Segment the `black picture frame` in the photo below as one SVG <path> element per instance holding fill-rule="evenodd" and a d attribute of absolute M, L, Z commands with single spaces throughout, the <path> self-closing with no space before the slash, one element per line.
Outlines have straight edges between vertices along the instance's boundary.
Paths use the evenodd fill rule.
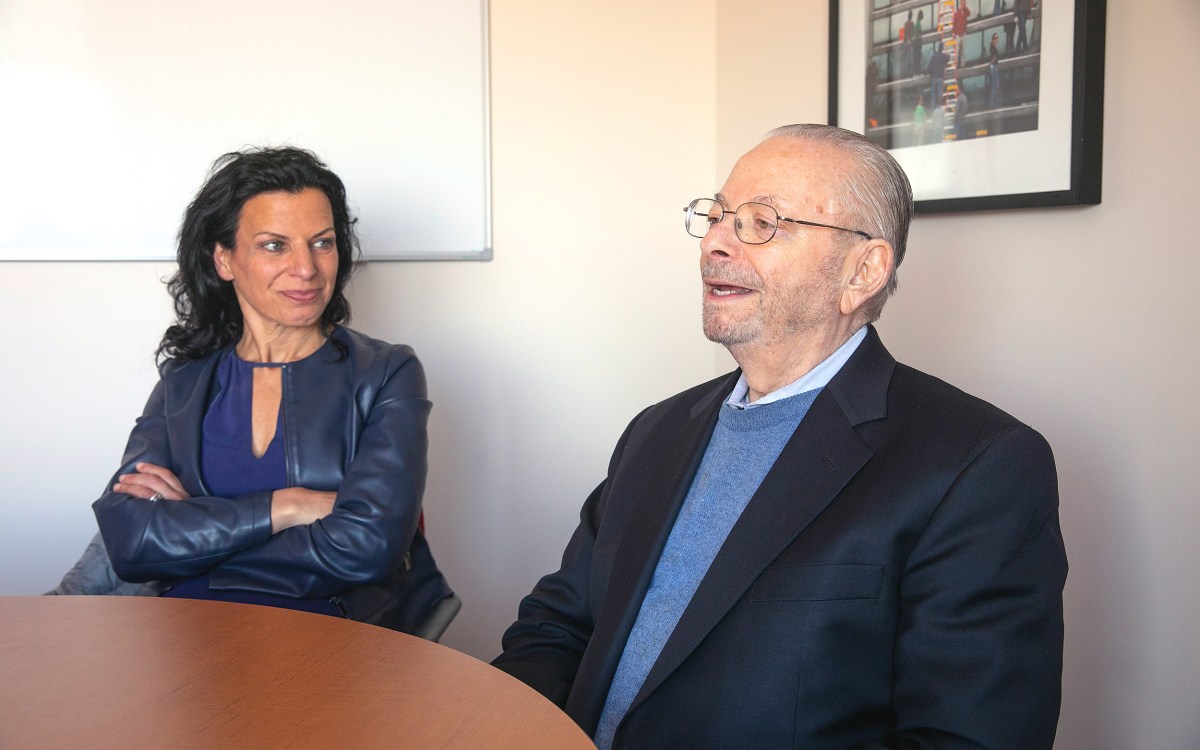
<path fill-rule="evenodd" d="M 829 0 L 829 123 L 860 132 L 889 149 L 909 174 L 918 213 L 1100 204 L 1101 197 L 1106 0 L 1026 0 L 1032 6 L 1021 25 L 1015 0 Z M 932 10 L 922 32 L 916 32 L 909 12 L 923 16 L 925 10 Z M 972 14 L 964 26 L 952 22 L 961 1 Z M 944 70 L 942 87 L 937 87 L 936 70 Z M 966 114 L 954 120 L 958 101 Z M 929 96 L 930 114 L 923 109 L 924 97 Z M 933 55 L 943 53 L 946 66 Z"/>

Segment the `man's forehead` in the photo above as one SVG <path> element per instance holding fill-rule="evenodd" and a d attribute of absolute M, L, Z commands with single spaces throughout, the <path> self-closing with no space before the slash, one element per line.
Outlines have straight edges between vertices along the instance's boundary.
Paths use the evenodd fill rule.
<path fill-rule="evenodd" d="M 804 139 L 776 137 L 763 141 L 738 160 L 721 190 L 714 196 L 727 206 L 731 201 L 737 204 L 751 201 L 764 203 L 778 208 L 808 205 L 820 211 L 831 210 L 846 167 L 846 155 L 827 144 Z"/>

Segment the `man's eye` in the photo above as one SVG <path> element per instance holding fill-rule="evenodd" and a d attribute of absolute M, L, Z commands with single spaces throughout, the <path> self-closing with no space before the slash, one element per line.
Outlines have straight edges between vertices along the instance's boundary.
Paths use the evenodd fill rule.
<path fill-rule="evenodd" d="M 716 212 L 712 213 L 706 214 L 706 218 L 709 225 L 714 225 L 718 223 L 721 219 L 722 215 Z"/>

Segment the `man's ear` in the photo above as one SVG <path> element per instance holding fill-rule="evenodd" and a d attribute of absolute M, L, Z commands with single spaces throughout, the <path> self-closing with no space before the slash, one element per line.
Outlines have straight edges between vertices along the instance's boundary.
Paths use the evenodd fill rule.
<path fill-rule="evenodd" d="M 230 248 L 225 248 L 221 243 L 214 244 L 213 258 L 214 266 L 219 277 L 226 281 L 232 281 L 234 277 L 230 263 L 230 257 L 233 252 Z"/>
<path fill-rule="evenodd" d="M 864 247 L 853 250 L 847 255 L 847 267 L 849 279 L 844 288 L 839 302 L 841 314 L 848 316 L 856 312 L 877 295 L 883 293 L 894 269 L 894 252 L 890 243 L 882 238 L 875 238 L 868 241 Z"/>

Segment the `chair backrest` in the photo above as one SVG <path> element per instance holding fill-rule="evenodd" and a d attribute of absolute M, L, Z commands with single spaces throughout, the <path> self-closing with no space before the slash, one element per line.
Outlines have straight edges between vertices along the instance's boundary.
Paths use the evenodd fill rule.
<path fill-rule="evenodd" d="M 461 609 L 462 605 L 462 599 L 452 592 L 446 597 L 437 602 L 412 634 L 427 640 L 438 642 L 445 631 Z M 426 534 L 423 509 L 418 518 L 418 527 L 422 535 Z"/>
<path fill-rule="evenodd" d="M 418 627 L 411 634 L 434 642 L 438 642 L 449 625 L 461 609 L 462 601 L 456 594 L 452 593 L 432 607 L 429 613 Z"/>

